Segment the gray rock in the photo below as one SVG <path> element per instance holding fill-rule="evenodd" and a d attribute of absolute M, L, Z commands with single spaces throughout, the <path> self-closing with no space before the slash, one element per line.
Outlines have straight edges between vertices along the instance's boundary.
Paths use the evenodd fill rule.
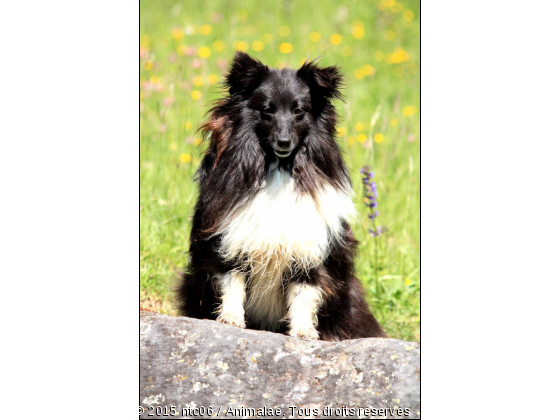
<path fill-rule="evenodd" d="M 279 334 L 238 328 L 213 321 L 171 317 L 141 310 L 140 319 L 140 411 L 144 410 L 140 418 L 167 418 L 174 415 L 181 418 L 420 418 L 420 344 L 391 339 L 368 338 L 338 342 L 306 341 Z"/>

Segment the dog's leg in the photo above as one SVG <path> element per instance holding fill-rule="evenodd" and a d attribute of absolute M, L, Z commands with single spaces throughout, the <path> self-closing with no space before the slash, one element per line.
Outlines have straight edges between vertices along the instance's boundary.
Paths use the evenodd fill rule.
<path fill-rule="evenodd" d="M 287 291 L 288 314 L 289 328 L 289 335 L 304 339 L 319 339 L 319 334 L 316 328 L 318 323 L 317 313 L 323 301 L 323 294 L 321 288 L 314 285 L 302 283 L 289 283 Z"/>
<path fill-rule="evenodd" d="M 221 276 L 218 280 L 218 287 L 220 288 L 221 296 L 221 304 L 218 310 L 218 315 L 217 320 L 220 322 L 237 326 L 243 328 L 245 327 L 244 310 L 244 304 L 246 295 L 245 288 L 245 278 L 243 274 L 235 271 L 231 271 Z"/>

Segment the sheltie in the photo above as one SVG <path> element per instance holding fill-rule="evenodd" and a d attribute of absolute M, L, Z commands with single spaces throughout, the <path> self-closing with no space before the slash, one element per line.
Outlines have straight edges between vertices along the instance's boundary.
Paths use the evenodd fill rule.
<path fill-rule="evenodd" d="M 319 67 L 315 61 L 306 61 L 299 70 L 270 68 L 245 53 L 236 52 L 225 81 L 228 92 L 215 103 L 201 129 L 209 144 L 197 173 L 199 194 L 194 213 L 190 239 L 189 262 L 178 289 L 180 312 L 189 317 L 213 319 L 237 326 L 283 333 L 305 339 L 338 340 L 368 337 L 385 337 L 385 333 L 368 308 L 360 281 L 355 277 L 353 264 L 357 245 L 349 224 L 355 213 L 349 174 L 335 139 L 335 127 L 338 117 L 332 101 L 341 98 L 342 75 L 339 67 Z"/>

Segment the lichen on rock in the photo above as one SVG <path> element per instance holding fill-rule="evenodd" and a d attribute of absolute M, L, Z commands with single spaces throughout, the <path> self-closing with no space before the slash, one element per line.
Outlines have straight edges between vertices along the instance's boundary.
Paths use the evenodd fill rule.
<path fill-rule="evenodd" d="M 231 415 L 236 408 L 253 409 L 271 408 L 270 412 L 261 412 L 260 418 L 328 418 L 334 416 L 344 418 L 369 418 L 371 413 L 357 410 L 366 408 L 392 410 L 376 418 L 420 418 L 419 344 L 392 339 L 374 338 L 350 340 L 340 342 L 306 341 L 280 334 L 238 328 L 213 321 L 163 315 L 140 311 L 140 406 L 146 410 L 139 418 L 169 418 L 148 415 L 150 406 L 159 406 L 163 409 L 176 408 L 175 418 L 197 418 L 192 410 L 212 407 L 213 412 L 198 417 L 233 418 L 257 418 L 259 413 L 250 410 L 236 412 L 242 416 Z M 350 411 L 334 413 L 325 410 L 343 410 L 354 410 L 355 415 L 349 415 Z M 409 415 L 397 415 L 399 409 L 408 411 Z"/>

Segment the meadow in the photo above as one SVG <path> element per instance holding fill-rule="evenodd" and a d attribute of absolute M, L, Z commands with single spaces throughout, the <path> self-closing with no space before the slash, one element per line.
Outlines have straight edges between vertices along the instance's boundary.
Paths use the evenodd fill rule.
<path fill-rule="evenodd" d="M 140 45 L 140 306 L 164 313 L 175 314 L 172 289 L 175 283 L 175 272 L 186 264 L 191 213 L 197 194 L 193 179 L 206 143 L 196 131 L 212 101 L 222 95 L 220 83 L 235 50 L 245 51 L 270 66 L 298 68 L 308 55 L 312 58 L 321 56 L 321 66 L 340 64 L 346 77 L 345 102 L 336 103 L 341 120 L 338 130 L 338 140 L 352 175 L 356 206 L 361 216 L 352 224 L 355 235 L 360 242 L 357 273 L 364 285 L 372 311 L 391 337 L 415 341 L 420 339 L 420 76 L 420 1 L 388 0 L 375 1 L 359 0 L 310 2 L 301 0 L 223 0 L 155 1 L 141 0 Z M 367 199 L 360 168 L 368 165 L 374 173 L 377 196 Z M 375 210 L 367 205 L 376 201 Z"/>

